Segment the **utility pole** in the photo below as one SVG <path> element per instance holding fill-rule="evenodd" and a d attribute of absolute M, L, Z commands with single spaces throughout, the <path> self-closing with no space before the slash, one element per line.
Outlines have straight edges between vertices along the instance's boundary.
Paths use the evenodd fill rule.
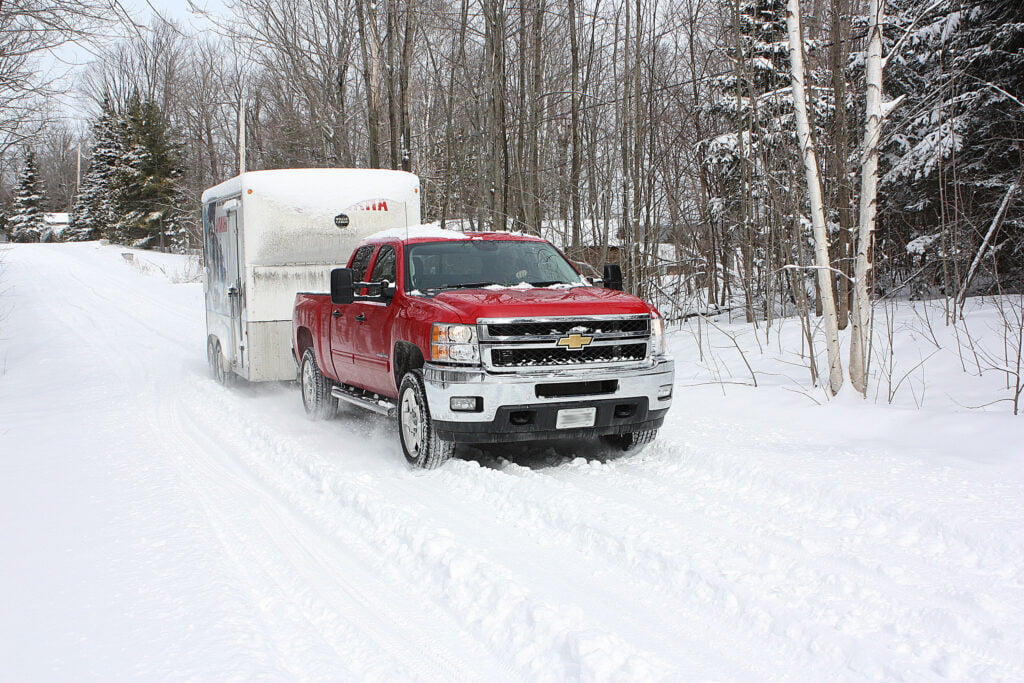
<path fill-rule="evenodd" d="M 238 140 L 239 172 L 240 175 L 246 173 L 246 131 L 245 124 L 246 110 L 244 96 L 240 96 L 239 100 L 238 115 Z"/>

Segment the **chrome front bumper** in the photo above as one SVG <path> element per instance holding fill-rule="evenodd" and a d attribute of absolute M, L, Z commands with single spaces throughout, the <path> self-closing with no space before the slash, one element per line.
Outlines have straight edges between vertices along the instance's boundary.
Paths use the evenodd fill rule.
<path fill-rule="evenodd" d="M 648 410 L 660 412 L 669 408 L 672 400 L 671 394 L 661 399 L 662 387 L 674 385 L 674 361 L 667 357 L 661 357 L 625 368 L 598 368 L 574 367 L 541 372 L 525 370 L 519 373 L 495 373 L 476 368 L 465 369 L 427 364 L 422 369 L 431 416 L 435 420 L 454 423 L 493 423 L 501 407 L 516 406 L 571 404 L 577 406 L 591 401 L 602 402 L 630 399 L 646 399 Z M 580 383 L 616 382 L 614 390 L 591 394 L 577 394 L 565 396 L 543 396 L 538 394 L 537 386 Z M 480 397 L 480 410 L 474 412 L 452 411 L 450 402 L 452 397 Z"/>

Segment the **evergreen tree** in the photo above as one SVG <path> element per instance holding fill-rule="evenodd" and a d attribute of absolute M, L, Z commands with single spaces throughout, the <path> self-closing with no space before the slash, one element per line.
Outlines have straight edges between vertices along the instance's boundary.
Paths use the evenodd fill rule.
<path fill-rule="evenodd" d="M 794 114 L 791 90 L 785 0 L 740 0 L 737 13 L 733 18 L 733 43 L 727 53 L 732 63 L 729 73 L 715 78 L 712 111 L 722 117 L 729 132 L 702 143 L 702 153 L 711 171 L 711 211 L 720 222 L 723 239 L 733 242 L 727 248 L 741 253 L 748 318 L 753 318 L 755 301 L 767 305 L 757 272 L 778 269 L 780 257 L 791 263 L 796 257 L 777 253 L 780 240 L 771 235 L 788 235 L 805 193 L 793 181 L 800 164 L 796 151 Z"/>
<path fill-rule="evenodd" d="M 715 97 L 712 109 L 722 115 L 734 131 L 713 140 L 706 146 L 706 156 L 711 162 L 721 166 L 737 186 L 741 184 L 740 156 L 745 156 L 750 184 L 763 184 L 768 171 L 761 162 L 763 151 L 788 146 L 792 135 L 792 101 L 788 89 L 790 80 L 785 19 L 785 2 L 781 0 L 740 0 L 738 15 L 735 19 L 736 43 L 728 52 L 732 65 L 730 72 L 715 79 Z"/>
<path fill-rule="evenodd" d="M 125 155 L 124 128 L 107 97 L 102 104 L 100 116 L 93 127 L 94 142 L 90 157 L 89 168 L 83 180 L 72 211 L 66 239 L 72 241 L 96 239 L 106 234 L 117 221 L 116 209 L 117 203 L 114 182 L 115 172 Z"/>
<path fill-rule="evenodd" d="M 792 128 L 792 100 L 788 90 L 790 83 L 787 31 L 785 20 L 787 3 L 783 0 L 742 0 L 739 5 L 738 26 L 738 45 L 729 52 L 734 65 L 731 72 L 715 79 L 720 95 L 715 105 L 746 130 L 753 130 L 767 142 L 788 142 L 777 137 L 781 131 Z"/>
<path fill-rule="evenodd" d="M 180 144 L 174 140 L 174 132 L 158 105 L 133 94 L 128 103 L 124 114 L 125 152 L 113 175 L 119 220 L 112 225 L 108 235 L 112 240 L 146 248 L 178 246 L 183 236 L 179 223 L 182 216 L 181 201 L 182 154 Z"/>
<path fill-rule="evenodd" d="M 888 169 L 883 181 L 881 228 L 894 258 L 906 249 L 939 255 L 942 259 L 928 259 L 937 266 L 920 285 L 939 284 L 946 293 L 954 295 L 1009 185 L 1021 179 L 1024 156 L 1020 142 L 1024 137 L 1024 8 L 1018 0 L 945 0 L 929 10 L 915 25 L 911 23 L 931 4 L 929 0 L 891 0 L 890 12 L 898 25 L 915 26 L 897 56 L 892 60 L 887 82 L 892 96 L 905 95 L 905 100 L 894 112 L 893 130 L 897 130 L 886 150 Z M 1024 286 L 1024 200 L 1019 192 L 994 243 L 997 260 L 984 259 L 1004 276 L 1003 285 Z M 974 281 L 984 285 L 985 277 Z"/>
<path fill-rule="evenodd" d="M 39 242 L 46 229 L 46 225 L 43 219 L 43 187 L 36 164 L 34 151 L 29 150 L 26 154 L 25 166 L 19 176 L 19 181 L 13 201 L 12 214 L 8 221 L 8 225 L 12 240 L 16 242 Z"/>

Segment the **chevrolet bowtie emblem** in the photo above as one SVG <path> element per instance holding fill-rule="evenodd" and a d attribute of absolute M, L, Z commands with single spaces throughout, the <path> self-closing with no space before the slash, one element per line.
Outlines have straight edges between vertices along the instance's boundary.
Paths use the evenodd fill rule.
<path fill-rule="evenodd" d="M 593 337 L 589 336 L 585 336 L 577 333 L 573 333 L 558 339 L 557 346 L 561 347 L 565 347 L 572 350 L 578 350 L 589 345 L 593 341 Z"/>

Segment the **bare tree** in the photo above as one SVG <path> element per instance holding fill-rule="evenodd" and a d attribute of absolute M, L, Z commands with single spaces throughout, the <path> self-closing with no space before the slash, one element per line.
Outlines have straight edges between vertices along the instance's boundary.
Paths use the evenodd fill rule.
<path fill-rule="evenodd" d="M 865 88 L 866 92 L 866 109 L 864 134 L 861 152 L 861 178 L 859 219 L 853 302 L 851 313 L 852 326 L 850 348 L 850 379 L 855 389 L 866 396 L 867 388 L 867 362 L 871 309 L 868 281 L 871 274 L 871 248 L 876 222 L 879 148 L 882 122 L 884 115 L 882 96 L 883 62 L 882 55 L 882 29 L 884 18 L 884 5 L 882 0 L 869 0 Z"/>
<path fill-rule="evenodd" d="M 843 377 L 838 334 L 838 321 L 833 292 L 831 263 L 829 257 L 822 188 L 814 142 L 812 137 L 807 108 L 803 54 L 803 37 L 801 26 L 799 0 L 787 0 L 787 25 L 789 32 L 789 50 L 792 73 L 793 101 L 796 114 L 798 138 L 805 170 L 815 247 L 815 259 L 826 338 L 826 348 L 829 366 L 829 387 L 832 394 L 837 394 L 843 383 Z"/>
<path fill-rule="evenodd" d="M 40 60 L 46 54 L 67 43 L 90 41 L 98 35 L 105 35 L 111 24 L 120 24 L 128 18 L 117 0 L 71 0 L 64 2 L 49 2 L 45 0 L 4 0 L 0 5 L 0 154 L 5 154 L 13 147 L 38 134 L 47 120 L 48 111 L 41 103 L 53 93 L 54 81 L 42 72 Z"/>

